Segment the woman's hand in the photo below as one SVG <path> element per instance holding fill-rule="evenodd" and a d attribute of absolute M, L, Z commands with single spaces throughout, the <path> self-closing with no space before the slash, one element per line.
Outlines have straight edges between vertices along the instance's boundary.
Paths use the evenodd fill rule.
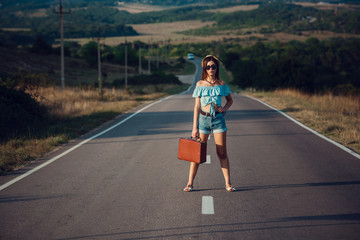
<path fill-rule="evenodd" d="M 223 113 L 227 111 L 222 107 L 218 107 L 217 110 L 217 112 Z"/>
<path fill-rule="evenodd" d="M 192 138 L 193 138 L 197 139 L 199 136 L 199 134 L 198 129 L 193 129 L 192 132 Z"/>
<path fill-rule="evenodd" d="M 222 107 L 220 107 L 216 110 L 219 112 L 223 114 L 224 117 L 226 113 L 226 109 Z"/>

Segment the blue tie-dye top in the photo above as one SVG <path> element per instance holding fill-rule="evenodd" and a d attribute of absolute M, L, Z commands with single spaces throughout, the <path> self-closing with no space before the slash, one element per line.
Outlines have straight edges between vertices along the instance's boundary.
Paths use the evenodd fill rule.
<path fill-rule="evenodd" d="M 210 104 L 210 114 L 215 117 L 215 112 L 214 108 L 215 104 L 219 107 L 221 107 L 221 101 L 222 101 L 221 97 L 229 95 L 230 91 L 228 85 L 224 84 L 226 85 L 210 86 L 196 86 L 196 88 L 195 88 L 192 96 L 195 97 L 200 97 L 201 108 Z"/>

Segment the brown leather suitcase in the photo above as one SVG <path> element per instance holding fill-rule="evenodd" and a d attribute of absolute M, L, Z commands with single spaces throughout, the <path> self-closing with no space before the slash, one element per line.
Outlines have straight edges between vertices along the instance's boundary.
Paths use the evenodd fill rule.
<path fill-rule="evenodd" d="M 206 158 L 207 144 L 206 142 L 202 142 L 198 140 L 191 138 L 180 138 L 179 141 L 178 155 L 178 159 L 193 162 L 200 164 L 206 162 Z"/>

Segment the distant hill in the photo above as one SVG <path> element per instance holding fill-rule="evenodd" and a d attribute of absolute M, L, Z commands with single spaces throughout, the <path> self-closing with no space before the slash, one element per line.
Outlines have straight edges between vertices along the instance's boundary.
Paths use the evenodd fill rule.
<path fill-rule="evenodd" d="M 220 3 L 225 4 L 229 2 L 238 2 L 233 0 L 141 0 L 143 1 L 137 0 L 120 0 L 122 1 L 110 0 L 62 0 L 64 6 L 69 5 L 81 5 L 90 3 L 95 2 L 103 3 L 109 5 L 120 5 L 123 3 L 140 3 L 144 4 L 165 5 L 169 5 L 173 6 L 176 5 L 199 4 L 199 3 L 204 4 L 216 4 Z M 2 8 L 13 7 L 28 8 L 26 9 L 35 8 L 43 8 L 59 4 L 59 0 L 2 0 L 0 4 Z M 241 2 L 247 2 L 246 0 Z"/>
<path fill-rule="evenodd" d="M 134 3 L 141 2 L 143 7 L 149 6 L 142 3 L 150 3 L 150 1 L 130 0 L 121 1 L 99 0 L 62 0 L 65 11 L 71 10 L 71 14 L 64 15 L 64 30 L 65 38 L 91 38 L 99 36 L 105 37 L 134 36 L 139 34 L 129 25 L 138 24 L 172 22 L 190 20 L 213 21 L 217 23 L 214 27 L 207 27 L 203 29 L 193 29 L 189 32 L 183 33 L 190 35 L 209 35 L 214 34 L 221 35 L 221 31 L 234 31 L 238 30 L 237 35 L 246 33 L 251 31 L 256 33 L 265 34 L 284 32 L 300 35 L 302 31 L 329 31 L 339 33 L 359 34 L 359 8 L 349 9 L 341 7 L 330 10 L 320 10 L 313 7 L 305 7 L 300 5 L 288 4 L 290 0 L 271 3 L 267 0 L 242 0 L 241 4 L 250 4 L 259 3 L 259 8 L 250 11 L 216 12 L 208 10 L 235 6 L 239 4 L 238 0 L 152 0 L 151 3 L 178 7 L 162 7 L 157 11 L 131 13 L 126 11 L 127 3 Z M 59 16 L 52 11 L 58 12 L 59 0 L 2 0 L 0 10 L 0 46 L 8 46 L 31 45 L 38 36 L 53 45 L 59 37 L 59 29 L 60 25 Z M 247 28 L 257 28 L 254 30 L 242 30 Z M 343 2 L 351 2 L 344 0 Z"/>

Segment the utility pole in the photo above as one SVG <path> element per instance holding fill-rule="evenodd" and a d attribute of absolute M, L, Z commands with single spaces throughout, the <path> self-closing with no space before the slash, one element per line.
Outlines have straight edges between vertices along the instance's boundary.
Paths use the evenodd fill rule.
<path fill-rule="evenodd" d="M 142 69 L 141 62 L 141 46 L 139 49 L 139 74 L 141 74 L 141 67 Z"/>
<path fill-rule="evenodd" d="M 150 61 L 151 53 L 151 47 L 149 44 L 148 55 L 148 74 L 151 74 L 151 59 Z"/>
<path fill-rule="evenodd" d="M 98 31 L 98 35 L 96 39 L 97 43 L 97 47 L 98 63 L 98 78 L 99 90 L 99 94 L 101 100 L 103 97 L 102 84 L 102 80 L 101 63 L 101 59 L 100 42 L 102 40 L 106 38 L 101 38 L 100 29 Z"/>
<path fill-rule="evenodd" d="M 157 60 L 156 65 L 158 69 L 159 67 L 159 48 L 157 48 Z"/>
<path fill-rule="evenodd" d="M 128 68 L 127 64 L 128 66 L 127 59 L 127 44 L 126 42 L 125 49 L 125 89 L 127 89 L 128 81 Z"/>
<path fill-rule="evenodd" d="M 61 84 L 63 91 L 65 87 L 65 78 L 64 61 L 64 38 L 63 21 L 63 14 L 70 14 L 71 12 L 70 8 L 67 12 L 65 12 L 63 11 L 62 0 L 59 0 L 59 12 L 56 12 L 54 8 L 53 13 L 60 14 L 60 23 L 61 41 Z"/>

